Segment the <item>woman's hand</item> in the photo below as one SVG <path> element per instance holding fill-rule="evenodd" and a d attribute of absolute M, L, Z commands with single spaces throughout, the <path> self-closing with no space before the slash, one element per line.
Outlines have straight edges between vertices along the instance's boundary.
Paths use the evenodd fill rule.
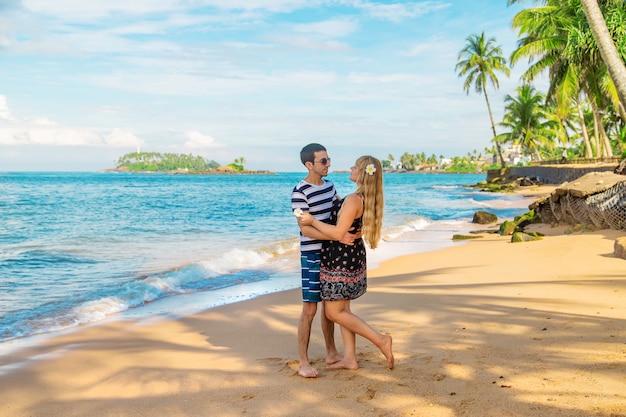
<path fill-rule="evenodd" d="M 341 240 L 339 240 L 340 243 L 351 246 L 354 245 L 354 241 L 362 237 L 361 230 L 356 230 L 353 228 L 345 234 Z"/>

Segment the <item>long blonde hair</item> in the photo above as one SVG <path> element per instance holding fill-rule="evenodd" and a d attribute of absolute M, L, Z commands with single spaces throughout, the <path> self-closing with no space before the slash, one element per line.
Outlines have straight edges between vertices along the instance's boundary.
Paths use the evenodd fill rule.
<path fill-rule="evenodd" d="M 384 200 L 383 191 L 382 166 L 379 160 L 369 155 L 365 155 L 358 158 L 355 164 L 358 170 L 357 189 L 355 193 L 361 195 L 364 199 L 364 208 L 362 226 L 362 231 L 363 237 L 372 249 L 376 248 L 380 239 L 383 217 Z"/>

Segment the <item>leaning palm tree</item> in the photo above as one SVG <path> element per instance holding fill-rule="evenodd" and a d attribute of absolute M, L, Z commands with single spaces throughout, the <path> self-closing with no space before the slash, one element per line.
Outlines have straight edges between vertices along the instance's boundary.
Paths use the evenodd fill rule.
<path fill-rule="evenodd" d="M 626 109 L 626 68 L 607 26 L 599 6 L 597 0 L 581 0 L 582 5 L 590 27 L 599 49 L 602 58 L 605 63 L 618 92 L 621 104 Z M 622 0 L 621 5 L 622 11 L 624 6 Z"/>
<path fill-rule="evenodd" d="M 600 142 L 600 146 L 595 146 L 596 156 L 612 154 L 611 145 L 602 122 L 602 117 L 609 101 L 615 103 L 620 101 L 612 99 L 610 92 L 612 83 L 605 65 L 601 58 L 586 17 L 580 6 L 580 0 L 537 0 L 543 6 L 527 9 L 520 12 L 513 18 L 513 27 L 519 29 L 518 47 L 511 56 L 510 63 L 514 64 L 522 58 L 527 58 L 532 62 L 522 77 L 527 81 L 531 81 L 540 73 L 548 72 L 550 81 L 548 96 L 550 100 L 554 100 L 561 111 L 573 105 L 579 106 L 579 117 L 588 157 L 592 157 L 581 108 L 588 102 L 593 113 L 593 131 L 596 140 Z M 614 0 L 604 0 L 606 10 L 611 12 L 610 29 L 611 33 L 624 33 L 623 22 L 626 17 L 622 1 Z M 626 56 L 626 45 L 621 44 L 620 53 Z M 523 2 L 520 0 L 509 0 L 509 4 Z M 626 115 L 626 111 L 619 114 Z"/>
<path fill-rule="evenodd" d="M 496 70 L 509 76 L 510 72 L 500 46 L 495 45 L 496 39 L 493 37 L 486 39 L 483 31 L 481 35 L 473 34 L 466 38 L 467 44 L 458 54 L 456 69 L 459 77 L 467 76 L 464 82 L 464 90 L 468 95 L 472 85 L 476 92 L 484 94 L 492 127 L 493 137 L 501 164 L 502 168 L 506 167 L 501 148 L 497 138 L 495 124 L 486 88 L 489 81 L 495 89 L 499 89 L 499 81 L 496 75 Z"/>

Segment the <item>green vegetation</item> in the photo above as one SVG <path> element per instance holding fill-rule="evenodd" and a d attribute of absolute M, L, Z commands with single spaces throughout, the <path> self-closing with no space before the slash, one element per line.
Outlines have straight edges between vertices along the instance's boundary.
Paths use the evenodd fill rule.
<path fill-rule="evenodd" d="M 542 74 L 548 74 L 549 86 L 544 98 L 533 100 L 532 116 L 523 120 L 519 111 L 507 107 L 504 124 L 510 128 L 509 136 L 503 140 L 519 145 L 529 154 L 551 158 L 558 154 L 558 147 L 571 149 L 570 156 L 587 158 L 612 156 L 624 152 L 623 142 L 626 131 L 626 115 L 617 95 L 617 91 L 604 63 L 580 0 L 542 0 L 534 3 L 538 5 L 521 11 L 514 17 L 512 24 L 519 34 L 518 48 L 511 54 L 510 61 L 512 65 L 520 61 L 532 63 L 523 74 L 523 85 L 529 85 Z M 626 59 L 626 44 L 624 40 L 626 33 L 626 8 L 623 0 L 606 0 L 599 2 L 612 40 L 616 45 L 622 60 Z M 534 93 L 529 87 L 519 87 L 518 94 L 520 101 L 529 101 Z M 509 3 L 522 3 L 522 0 L 509 0 Z"/>
<path fill-rule="evenodd" d="M 148 152 L 135 152 L 126 154 L 118 159 L 117 164 L 117 169 L 124 169 L 133 172 L 168 172 L 180 170 L 187 170 L 191 172 L 202 172 L 216 169 L 221 165 L 214 161 L 209 161 L 200 156 L 188 155 L 183 154 Z"/>
<path fill-rule="evenodd" d="M 501 165 L 492 163 L 491 159 L 486 160 L 482 153 L 475 150 L 464 156 L 456 156 L 451 158 L 445 158 L 442 154 L 438 157 L 433 154 L 428 158 L 424 152 L 413 154 L 404 152 L 399 159 L 399 163 L 394 163 L 395 159 L 393 155 L 389 154 L 386 159 L 381 160 L 384 169 L 388 171 L 408 171 L 431 172 L 462 173 L 482 173 L 492 169 L 499 169 Z M 486 154 L 493 154 L 495 150 L 485 149 Z"/>
<path fill-rule="evenodd" d="M 236 171 L 240 171 L 239 172 L 244 170 L 245 158 L 241 157 L 240 158 L 236 158 L 233 163 L 227 165 L 232 168 Z"/>
<path fill-rule="evenodd" d="M 493 149 L 484 151 L 497 157 L 497 165 L 492 157 L 486 159 L 475 151 L 466 156 L 447 159 L 442 156 L 426 158 L 423 153 L 410 154 L 406 151 L 395 165 L 392 154 L 382 165 L 390 170 L 474 173 L 542 160 L 560 160 L 564 149 L 568 159 L 583 158 L 606 158 L 626 154 L 626 103 L 620 101 L 620 92 L 626 92 L 622 78 L 610 76 L 617 66 L 626 72 L 626 9 L 624 0 L 604 0 L 597 3 L 609 33 L 598 33 L 597 21 L 587 18 L 586 9 L 597 2 L 582 0 L 538 0 L 533 2 L 521 0 L 508 0 L 509 4 L 528 3 L 529 7 L 519 12 L 512 20 L 512 25 L 518 32 L 518 46 L 507 60 L 493 37 L 486 36 L 484 32 L 467 36 L 465 45 L 458 54 L 455 70 L 464 80 L 463 90 L 467 93 L 472 89 L 484 96 L 491 127 Z M 530 64 L 523 74 L 520 86 L 501 103 L 504 111 L 500 123 L 494 120 L 487 88 L 499 89 L 499 74 L 509 75 L 512 66 L 521 61 Z M 600 52 L 591 24 L 600 40 L 616 47 L 618 58 L 608 69 L 604 60 L 612 58 Z M 549 84 L 546 92 L 538 91 L 532 83 L 541 76 L 547 76 Z M 502 131 L 497 134 L 496 127 Z"/>

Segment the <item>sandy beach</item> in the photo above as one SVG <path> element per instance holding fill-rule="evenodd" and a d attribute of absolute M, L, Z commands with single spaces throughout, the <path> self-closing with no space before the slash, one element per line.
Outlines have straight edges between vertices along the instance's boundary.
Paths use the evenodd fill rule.
<path fill-rule="evenodd" d="M 0 416 L 352 416 L 426 416 L 430 417 L 583 416 L 626 417 L 626 260 L 613 256 L 614 241 L 626 232 L 611 230 L 576 232 L 565 226 L 553 227 L 541 224 L 528 227 L 545 234 L 544 240 L 512 244 L 509 237 L 488 233 L 461 246 L 392 259 L 369 273 L 369 293 L 352 303 L 352 309 L 374 327 L 393 336 L 396 368 L 390 371 L 382 354 L 365 339 L 357 338 L 360 370 L 327 371 L 324 362 L 324 344 L 317 318 L 312 335 L 309 355 L 322 375 L 310 380 L 298 376 L 296 329 L 301 306 L 299 290 L 286 291 L 208 310 L 188 317 L 161 317 L 135 321 L 110 321 L 51 338 L 19 352 L 0 357 Z M 528 197 L 549 193 L 551 188 L 539 187 L 523 191 Z"/>

